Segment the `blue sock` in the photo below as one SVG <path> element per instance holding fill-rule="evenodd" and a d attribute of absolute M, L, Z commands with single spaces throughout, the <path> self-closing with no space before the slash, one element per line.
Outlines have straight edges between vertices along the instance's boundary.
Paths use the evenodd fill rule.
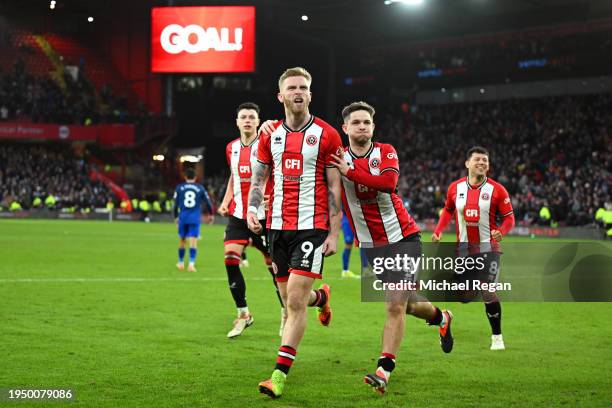
<path fill-rule="evenodd" d="M 179 262 L 183 263 L 182 262 L 184 261 L 185 253 L 185 248 L 179 248 L 178 250 Z"/>
<path fill-rule="evenodd" d="M 195 263 L 196 255 L 197 257 L 197 249 L 195 248 L 189 248 L 189 262 L 191 263 Z"/>
<path fill-rule="evenodd" d="M 345 248 L 342 255 L 343 269 L 344 270 L 348 270 L 349 264 L 350 255 L 351 249 L 347 248 Z"/>
<path fill-rule="evenodd" d="M 369 263 L 364 250 L 362 249 L 360 249 L 361 261 L 362 268 L 368 267 Z"/>

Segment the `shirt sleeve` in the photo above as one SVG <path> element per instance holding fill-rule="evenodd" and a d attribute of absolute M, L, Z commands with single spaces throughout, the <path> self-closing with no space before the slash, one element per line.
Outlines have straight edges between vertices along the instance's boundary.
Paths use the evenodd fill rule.
<path fill-rule="evenodd" d="M 179 189 L 175 190 L 173 197 L 173 212 L 174 218 L 177 218 L 179 213 L 178 195 L 178 190 Z"/>
<path fill-rule="evenodd" d="M 508 193 L 506 189 L 502 186 L 498 185 L 499 189 L 496 188 L 495 201 L 497 206 L 498 212 L 500 217 L 506 217 L 513 214 L 513 209 L 511 201 Z"/>
<path fill-rule="evenodd" d="M 509 215 L 503 218 L 502 223 L 499 227 L 498 229 L 504 236 L 508 234 L 514 227 L 515 223 L 515 219 L 513 214 L 509 214 Z"/>
<path fill-rule="evenodd" d="M 226 158 L 228 166 L 232 167 L 231 166 L 231 143 L 229 143 L 226 147 Z"/>
<path fill-rule="evenodd" d="M 200 186 L 202 187 L 201 192 L 202 196 L 202 200 L 205 202 L 208 207 L 210 213 L 213 214 L 214 212 L 214 208 L 212 202 L 208 193 L 205 187 L 204 186 Z"/>
<path fill-rule="evenodd" d="M 450 223 L 452 219 L 452 213 L 449 213 L 446 208 L 443 208 L 440 215 L 440 218 L 436 227 L 434 231 L 434 233 L 438 235 L 442 233 Z"/>
<path fill-rule="evenodd" d="M 392 172 L 388 172 L 384 174 L 377 175 L 373 175 L 363 169 L 353 168 L 348 170 L 348 172 L 346 177 L 354 182 L 375 190 L 387 193 L 393 193 L 396 188 L 399 176 L 398 173 Z"/>
<path fill-rule="evenodd" d="M 265 133 L 260 136 L 260 140 L 258 144 L 257 158 L 259 162 L 268 165 L 272 165 L 271 146 L 270 142 L 271 136 Z"/>
<path fill-rule="evenodd" d="M 387 171 L 391 171 L 395 172 L 399 174 L 399 161 L 397 153 L 393 146 L 387 144 L 383 144 L 381 151 L 381 157 L 380 174 L 381 174 Z"/>
<path fill-rule="evenodd" d="M 446 211 L 452 215 L 455 211 L 455 204 L 454 193 L 456 190 L 456 184 L 451 184 L 448 189 L 447 194 L 446 200 L 444 208 Z"/>
<path fill-rule="evenodd" d="M 342 142 L 339 134 L 334 128 L 330 127 L 326 129 L 326 134 L 327 138 L 324 153 L 325 151 L 324 162 L 326 167 L 334 167 L 332 155 L 343 157 L 343 151 Z"/>

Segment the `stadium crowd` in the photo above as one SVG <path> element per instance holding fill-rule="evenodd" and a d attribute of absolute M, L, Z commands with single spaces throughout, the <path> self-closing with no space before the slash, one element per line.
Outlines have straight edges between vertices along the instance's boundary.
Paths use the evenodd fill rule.
<path fill-rule="evenodd" d="M 510 192 L 518 225 L 583 225 L 593 223 L 598 209 L 611 202 L 612 168 L 612 150 L 610 140 L 612 118 L 606 113 L 612 111 L 612 96 L 607 94 L 583 96 L 574 96 L 434 106 L 415 106 L 407 113 L 377 117 L 376 139 L 396 145 L 402 164 L 399 189 L 417 220 L 435 219 L 445 200 L 446 188 L 454 180 L 464 175 L 464 153 L 473 144 L 485 145 L 491 153 L 491 177 L 501 182 Z M 14 200 L 24 208 L 41 207 L 66 208 L 85 208 L 104 207 L 113 196 L 103 184 L 89 181 L 87 164 L 59 145 L 27 145 L 9 144 L 0 146 L 0 207 L 8 209 Z M 205 178 L 204 183 L 217 206 L 224 195 L 227 179 L 225 173 Z M 57 201 L 48 207 L 43 202 L 50 194 Z M 543 216 L 544 207 L 549 215 Z"/>
<path fill-rule="evenodd" d="M 0 144 L 0 208 L 13 210 L 37 208 L 58 209 L 89 211 L 94 208 L 105 208 L 108 201 L 113 199 L 112 194 L 104 184 L 90 180 L 88 176 L 89 168 L 83 159 L 75 157 L 64 145 L 36 145 Z"/>
<path fill-rule="evenodd" d="M 593 32 L 579 32 L 570 34 L 562 33 L 554 35 L 546 35 L 535 33 L 512 33 L 479 39 L 474 38 L 450 40 L 447 45 L 443 42 L 435 42 L 430 45 L 417 45 L 413 49 L 407 48 L 402 54 L 410 56 L 417 69 L 478 67 L 493 61 L 514 64 L 518 61 L 543 58 L 564 58 L 581 53 L 608 54 L 612 49 L 612 31 L 595 31 Z"/>
<path fill-rule="evenodd" d="M 454 180 L 465 175 L 465 153 L 471 145 L 483 145 L 489 149 L 491 165 L 490 176 L 505 185 L 511 196 L 517 221 L 520 225 L 545 224 L 581 225 L 593 223 L 596 210 L 611 201 L 612 169 L 612 150 L 610 140 L 612 128 L 612 96 L 608 94 L 575 96 L 433 106 L 421 106 L 400 117 L 378 118 L 377 138 L 396 145 L 402 165 L 399 188 L 417 219 L 436 218 L 437 212 L 444 204 L 447 186 Z M 545 207 L 550 211 L 550 219 L 542 219 L 540 211 Z"/>
<path fill-rule="evenodd" d="M 147 115 L 143 110 L 145 106 L 139 106 L 137 113 L 128 114 L 126 98 L 115 95 L 110 85 L 104 85 L 97 96 L 92 84 L 87 80 L 86 76 L 76 71 L 67 70 L 63 75 L 62 81 L 58 81 L 50 76 L 37 77 L 28 73 L 23 59 L 18 59 L 10 70 L 0 71 L 0 121 L 23 121 L 43 123 L 54 123 L 87 125 L 99 123 L 122 123 L 130 121 L 136 121 Z"/>

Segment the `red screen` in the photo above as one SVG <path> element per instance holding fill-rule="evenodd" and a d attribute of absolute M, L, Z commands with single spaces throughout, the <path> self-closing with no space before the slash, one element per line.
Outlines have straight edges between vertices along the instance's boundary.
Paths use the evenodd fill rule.
<path fill-rule="evenodd" d="M 152 57 L 152 72 L 253 72 L 255 61 L 255 6 L 214 6 L 212 7 L 161 7 L 152 9 Z"/>

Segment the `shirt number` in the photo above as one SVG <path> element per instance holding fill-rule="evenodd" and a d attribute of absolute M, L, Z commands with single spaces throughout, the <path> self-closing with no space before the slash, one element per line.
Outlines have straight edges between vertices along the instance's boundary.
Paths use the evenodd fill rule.
<path fill-rule="evenodd" d="M 185 194 L 184 199 L 184 203 L 183 203 L 186 208 L 191 208 L 195 207 L 196 203 L 196 199 L 195 201 L 196 196 L 195 192 L 191 191 L 187 191 Z"/>

